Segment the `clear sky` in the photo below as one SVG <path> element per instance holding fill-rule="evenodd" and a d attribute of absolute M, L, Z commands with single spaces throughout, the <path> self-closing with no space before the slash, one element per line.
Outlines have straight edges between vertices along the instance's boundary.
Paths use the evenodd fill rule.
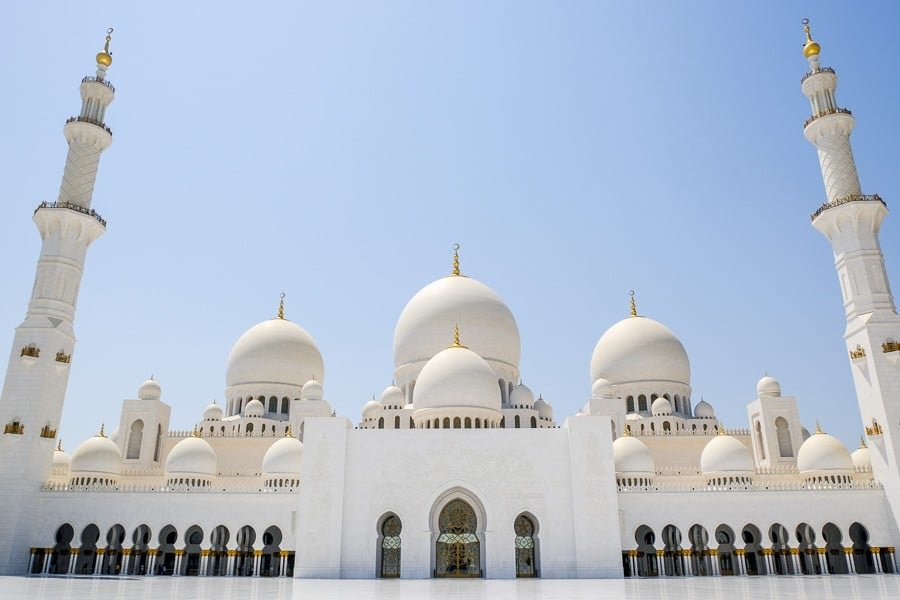
<path fill-rule="evenodd" d="M 679 335 L 691 356 L 693 401 L 708 400 L 728 427 L 747 427 L 746 408 L 764 371 L 780 379 L 785 394 L 798 396 L 802 422 L 811 429 L 816 419 L 853 449 L 862 430 L 843 335 L 844 315 L 829 246 L 808 219 L 825 198 L 815 150 L 801 135 L 809 107 L 798 86 L 806 67 L 800 18 L 810 17 L 824 64 L 838 69 L 838 100 L 858 117 L 853 142 L 864 191 L 883 195 L 890 207 L 900 197 L 895 142 L 899 137 L 898 3 L 794 2 L 329 2 L 280 5 L 200 3 L 6 3 L 0 11 L 3 218 L 0 222 L 0 348 L 7 348 L 28 304 L 40 242 L 30 216 L 38 202 L 56 200 L 66 152 L 62 123 L 79 110 L 78 84 L 93 68 L 107 26 L 115 27 L 110 78 L 118 92 L 106 118 L 115 140 L 101 161 L 93 205 L 109 222 L 108 232 L 89 251 L 76 319 L 78 341 L 60 430 L 67 449 L 119 418 L 121 405 L 151 373 L 160 381 L 175 429 L 189 429 L 212 398 L 223 399 L 225 364 L 231 345 L 246 328 L 275 314 L 279 292 L 287 292 L 287 315 L 315 336 L 326 362 L 325 395 L 338 412 L 358 421 L 362 404 L 392 381 L 392 332 L 401 309 L 419 288 L 450 272 L 451 244 L 462 243 L 462 271 L 492 286 L 507 301 L 521 328 L 523 381 L 553 404 L 559 422 L 590 397 L 589 363 L 594 343 L 607 328 L 628 314 L 628 289 L 636 289 L 639 311 L 666 324 Z M 900 220 L 891 214 L 880 232 L 890 274 L 900 287 Z"/>

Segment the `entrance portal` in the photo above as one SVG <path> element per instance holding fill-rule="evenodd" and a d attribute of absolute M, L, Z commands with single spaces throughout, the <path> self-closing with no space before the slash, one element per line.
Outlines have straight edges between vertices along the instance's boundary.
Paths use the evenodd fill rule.
<path fill-rule="evenodd" d="M 481 577 L 480 558 L 480 543 L 476 535 L 477 518 L 475 512 L 470 505 L 461 499 L 454 499 L 442 509 L 438 522 L 440 534 L 436 542 L 435 577 Z"/>

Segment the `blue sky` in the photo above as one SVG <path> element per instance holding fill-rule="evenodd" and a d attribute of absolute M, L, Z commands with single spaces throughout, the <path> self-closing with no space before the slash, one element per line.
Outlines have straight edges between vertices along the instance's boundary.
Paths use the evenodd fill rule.
<path fill-rule="evenodd" d="M 798 86 L 803 70 L 801 17 L 811 17 L 824 64 L 838 69 L 838 100 L 858 117 L 853 142 L 864 191 L 883 195 L 890 207 L 899 194 L 896 174 L 897 16 L 896 3 L 731 3 L 329 2 L 288 5 L 156 3 L 151 7 L 107 5 L 93 11 L 72 3 L 7 3 L 0 18 L 2 65 L 0 172 L 3 188 L 0 348 L 8 347 L 28 302 L 40 240 L 29 218 L 38 202 L 56 199 L 66 151 L 61 125 L 79 110 L 78 81 L 91 72 L 107 26 L 115 27 L 111 79 L 118 91 L 106 118 L 116 137 L 100 164 L 93 206 L 109 221 L 108 233 L 90 249 L 76 320 L 78 340 L 60 433 L 69 451 L 104 422 L 117 424 L 121 405 L 151 373 L 161 382 L 175 428 L 189 429 L 212 398 L 223 399 L 225 362 L 231 345 L 246 328 L 275 314 L 279 292 L 287 292 L 287 315 L 315 336 L 326 363 L 326 400 L 356 422 L 363 403 L 391 382 L 393 325 L 405 303 L 419 288 L 450 272 L 450 245 L 461 242 L 463 271 L 493 287 L 510 305 L 522 332 L 522 378 L 554 405 L 558 419 L 576 412 L 590 394 L 589 363 L 595 340 L 628 312 L 627 290 L 636 289 L 639 311 L 665 323 L 679 335 L 691 356 L 693 399 L 706 398 L 729 427 L 745 427 L 756 381 L 766 371 L 780 379 L 785 394 L 798 396 L 802 421 L 811 429 L 816 419 L 854 449 L 861 429 L 844 341 L 843 311 L 828 242 L 810 226 L 809 214 L 825 200 L 815 152 L 800 131 L 810 109 Z M 900 282 L 900 224 L 891 214 L 881 231 L 890 276 Z"/>

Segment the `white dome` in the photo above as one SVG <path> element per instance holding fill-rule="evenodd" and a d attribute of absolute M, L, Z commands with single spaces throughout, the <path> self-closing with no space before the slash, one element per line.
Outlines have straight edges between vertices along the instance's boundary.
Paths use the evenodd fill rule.
<path fill-rule="evenodd" d="M 312 379 L 303 384 L 301 391 L 301 399 L 317 401 L 322 400 L 323 396 L 323 386 L 318 380 Z"/>
<path fill-rule="evenodd" d="M 102 473 L 120 475 L 122 466 L 122 459 L 117 445 L 107 437 L 98 435 L 88 439 L 78 446 L 72 455 L 70 466 L 71 472 L 81 472 Z"/>
<path fill-rule="evenodd" d="M 590 372 L 592 382 L 602 377 L 615 384 L 645 381 L 667 381 L 690 385 L 690 363 L 686 352 L 682 344 L 672 331 L 657 321 L 644 317 L 629 317 L 615 324 L 602 335 L 596 345 L 592 356 Z"/>
<path fill-rule="evenodd" d="M 273 443 L 265 454 L 262 463 L 262 473 L 272 475 L 299 475 L 303 450 L 303 444 L 297 439 L 292 436 L 286 436 Z"/>
<path fill-rule="evenodd" d="M 380 402 L 385 407 L 395 407 L 402 408 L 405 404 L 405 398 L 402 390 L 398 386 L 392 385 L 385 388 L 382 393 Z"/>
<path fill-rule="evenodd" d="M 158 382 L 151 378 L 145 381 L 140 387 L 138 393 L 138 399 L 156 401 L 161 398 L 161 387 Z"/>
<path fill-rule="evenodd" d="M 223 409 L 214 403 L 207 406 L 203 413 L 203 420 L 208 421 L 217 421 L 222 419 L 223 413 Z"/>
<path fill-rule="evenodd" d="M 58 449 L 54 451 L 52 462 L 53 467 L 63 466 L 67 469 L 69 469 L 71 464 L 72 458 L 67 452 Z"/>
<path fill-rule="evenodd" d="M 853 464 L 856 469 L 863 469 L 867 470 L 871 469 L 871 458 L 870 451 L 867 447 L 863 446 L 855 450 L 851 455 L 851 459 Z M 54 465 L 55 463 L 55 457 L 54 459 Z"/>
<path fill-rule="evenodd" d="M 373 399 L 367 402 L 364 406 L 362 412 L 364 419 L 371 418 L 378 414 L 378 412 L 383 409 L 383 405 L 378 401 Z"/>
<path fill-rule="evenodd" d="M 495 292 L 481 282 L 465 276 L 449 276 L 433 282 L 422 289 L 412 298 L 402 311 L 395 328 L 393 348 L 395 368 L 399 369 L 406 365 L 426 362 L 446 348 L 450 333 L 458 326 L 464 338 L 465 344 L 485 360 L 503 362 L 517 369 L 520 357 L 520 340 L 517 325 L 509 308 Z"/>
<path fill-rule="evenodd" d="M 801 444 L 797 457 L 797 466 L 800 473 L 827 471 L 853 471 L 853 463 L 850 453 L 842 443 L 831 435 L 818 431 Z"/>
<path fill-rule="evenodd" d="M 608 380 L 602 377 L 595 380 L 592 386 L 592 398 L 601 398 L 613 396 L 613 384 Z"/>
<path fill-rule="evenodd" d="M 184 439 L 177 443 L 168 454 L 165 465 L 166 474 L 188 473 L 214 476 L 217 471 L 217 457 L 215 451 L 208 442 L 201 438 L 192 436 Z"/>
<path fill-rule="evenodd" d="M 553 419 L 553 413 L 552 406 L 548 403 L 540 396 L 535 402 L 534 409 L 538 411 L 541 418 L 551 420 Z"/>
<path fill-rule="evenodd" d="M 314 340 L 305 330 L 298 325 L 285 319 L 274 318 L 260 323 L 252 327 L 241 336 L 234 345 L 229 356 L 226 375 L 226 385 L 231 386 L 243 384 L 268 383 L 286 384 L 300 386 L 313 377 L 322 380 L 324 376 L 324 363 Z"/>
<path fill-rule="evenodd" d="M 706 401 L 701 399 L 701 400 L 694 408 L 694 416 L 697 418 L 710 419 L 714 419 L 715 415 L 713 407 Z"/>
<path fill-rule="evenodd" d="M 781 387 L 778 381 L 771 377 L 766 375 L 757 382 L 757 393 L 758 397 L 777 397 L 781 396 Z"/>
<path fill-rule="evenodd" d="M 414 404 L 416 409 L 468 407 L 483 408 L 497 411 L 501 410 L 501 395 L 497 382 L 496 376 L 491 368 L 478 354 L 464 347 L 450 347 L 438 353 L 426 363 L 419 375 L 414 391 Z"/>
<path fill-rule="evenodd" d="M 254 399 L 245 405 L 243 412 L 243 417 L 263 417 L 265 414 L 265 408 L 263 404 L 258 399 Z"/>
<path fill-rule="evenodd" d="M 528 387 L 522 384 L 520 384 L 514 388 L 510 396 L 510 405 L 519 406 L 524 406 L 528 408 L 533 408 L 535 401 L 533 393 Z"/>
<path fill-rule="evenodd" d="M 753 473 L 755 469 L 751 452 L 745 445 L 730 435 L 720 434 L 715 436 L 707 443 L 702 452 L 700 460 L 701 471 L 705 474 L 716 473 Z"/>
<path fill-rule="evenodd" d="M 660 396 L 651 404 L 651 412 L 653 416 L 667 416 L 672 414 L 672 404 L 664 397 Z"/>
<path fill-rule="evenodd" d="M 649 449 L 643 442 L 636 438 L 629 435 L 617 437 L 617 439 L 612 443 L 615 468 L 616 473 L 644 473 L 655 474 L 655 462 Z"/>

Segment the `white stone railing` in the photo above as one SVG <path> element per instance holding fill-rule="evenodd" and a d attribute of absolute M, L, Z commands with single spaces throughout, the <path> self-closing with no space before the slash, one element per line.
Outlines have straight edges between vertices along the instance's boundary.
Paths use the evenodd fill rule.
<path fill-rule="evenodd" d="M 754 482 L 747 484 L 736 484 L 717 486 L 697 484 L 660 482 L 650 486 L 618 486 L 618 493 L 646 493 L 713 492 L 752 491 L 773 491 L 777 492 L 784 491 L 796 492 L 809 491 L 856 490 L 882 489 L 881 484 L 873 480 L 855 480 L 849 483 L 831 484 L 813 484 L 801 481 L 780 482 L 774 481 Z"/>
<path fill-rule="evenodd" d="M 171 488 L 164 484 L 156 485 L 144 485 L 124 484 L 113 487 L 100 485 L 80 486 L 72 486 L 67 483 L 61 483 L 45 482 L 40 488 L 42 492 L 52 492 L 57 493 L 61 492 L 78 493 L 106 492 L 117 493 L 173 493 L 206 494 L 229 493 L 297 493 L 300 488 L 268 488 L 263 486 L 237 485 L 231 484 L 214 486 L 203 488 L 198 487 L 185 489 L 181 487 Z"/>

